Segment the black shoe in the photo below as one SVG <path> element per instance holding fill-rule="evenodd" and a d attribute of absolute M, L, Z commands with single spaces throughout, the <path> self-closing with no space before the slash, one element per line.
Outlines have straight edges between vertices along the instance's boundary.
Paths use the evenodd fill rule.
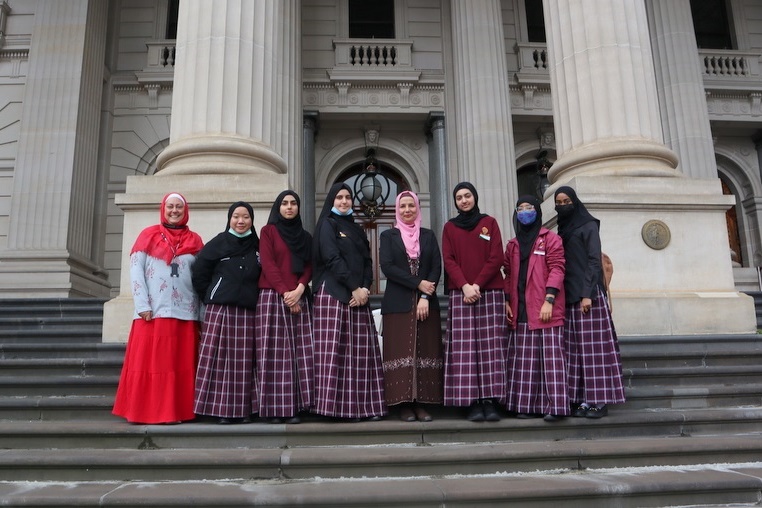
<path fill-rule="evenodd" d="M 515 416 L 519 419 L 536 419 L 542 417 L 542 415 L 537 413 L 519 413 Z"/>
<path fill-rule="evenodd" d="M 574 405 L 572 409 L 572 416 L 575 417 L 585 417 L 587 416 L 587 412 L 589 408 L 590 407 L 585 404 L 581 404 L 577 405 Z"/>
<path fill-rule="evenodd" d="M 384 418 L 380 415 L 373 415 L 375 416 L 368 417 L 363 419 L 363 421 L 375 422 L 380 421 Z"/>
<path fill-rule="evenodd" d="M 471 406 L 467 416 L 467 420 L 474 422 L 480 422 L 485 420 L 485 415 L 482 404 L 478 402 L 474 402 Z"/>
<path fill-rule="evenodd" d="M 416 416 L 414 411 L 411 406 L 406 404 L 401 407 L 399 411 L 399 416 L 401 421 L 408 422 L 412 422 L 416 421 Z"/>
<path fill-rule="evenodd" d="M 283 423 L 283 419 L 278 417 L 271 417 L 273 418 L 268 418 L 268 423 L 273 424 L 281 424 Z"/>
<path fill-rule="evenodd" d="M 561 415 L 546 414 L 545 416 L 544 414 L 543 420 L 547 422 L 554 422 L 562 420 L 565 417 Z"/>
<path fill-rule="evenodd" d="M 608 415 L 608 409 L 606 405 L 600 407 L 594 406 L 589 407 L 585 415 L 587 418 L 598 419 Z"/>
<path fill-rule="evenodd" d="M 234 423 L 232 418 L 226 418 L 220 417 L 222 418 L 218 418 L 217 423 L 221 425 L 229 425 Z"/>
<path fill-rule="evenodd" d="M 301 423 L 301 418 L 300 420 L 299 416 L 294 416 L 285 420 L 285 423 L 288 424 L 297 424 Z"/>
<path fill-rule="evenodd" d="M 482 405 L 485 421 L 495 422 L 500 421 L 500 416 L 494 403 L 492 400 L 486 399 L 488 400 L 483 401 Z"/>

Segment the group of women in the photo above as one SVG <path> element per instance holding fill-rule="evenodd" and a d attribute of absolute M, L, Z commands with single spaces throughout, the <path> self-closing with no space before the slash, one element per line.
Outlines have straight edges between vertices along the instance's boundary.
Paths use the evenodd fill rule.
<path fill-rule="evenodd" d="M 420 202 L 414 192 L 402 191 L 396 198 L 396 225 L 380 235 L 379 262 L 387 280 L 382 302 L 383 356 L 368 299 L 373 273 L 370 246 L 362 226 L 353 220 L 353 192 L 344 182 L 330 188 L 312 236 L 302 226 L 299 195 L 289 189 L 277 196 L 260 237 L 253 228 L 253 208 L 245 201 L 231 204 L 225 229 L 205 245 L 188 227 L 188 204 L 180 194 L 170 193 L 162 201 L 159 224 L 145 229 L 137 239 L 130 256 L 135 313 L 113 412 L 133 423 L 177 423 L 205 415 L 223 423 L 246 423 L 256 416 L 274 423 L 299 423 L 301 414 L 312 413 L 342 421 L 379 420 L 393 407 L 403 421 L 431 421 L 431 405 L 465 407 L 470 421 L 499 421 L 501 405 L 522 418 L 542 417 L 551 422 L 569 414 L 596 418 L 606 415 L 607 404 L 624 402 L 618 345 L 602 285 L 598 224 L 570 188 L 561 186 L 555 194 L 560 237 L 542 226 L 540 203 L 532 196 L 518 199 L 515 218 L 517 235 L 504 248 L 497 220 L 479 211 L 477 191 L 469 182 L 457 184 L 452 195 L 459 214 L 443 227 L 441 254 L 434 232 L 421 226 Z M 437 286 L 444 266 L 449 303 L 445 341 L 441 333 Z"/>

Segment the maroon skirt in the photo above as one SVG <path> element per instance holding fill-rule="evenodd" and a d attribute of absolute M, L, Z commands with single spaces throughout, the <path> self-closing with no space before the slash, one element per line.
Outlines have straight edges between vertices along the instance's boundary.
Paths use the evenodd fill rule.
<path fill-rule="evenodd" d="M 195 388 L 195 410 L 197 414 L 228 418 L 242 418 L 258 412 L 258 390 L 254 364 L 254 310 L 227 305 L 209 304 L 205 311 L 198 369 Z"/>
<path fill-rule="evenodd" d="M 315 357 L 315 412 L 327 416 L 346 418 L 364 418 L 386 414 L 381 356 L 372 314 L 369 306 L 352 307 L 337 300 L 321 287 L 316 293 L 314 301 L 313 318 Z"/>
<path fill-rule="evenodd" d="M 586 313 L 582 313 L 579 302 L 567 306 L 564 334 L 565 345 L 568 357 L 569 397 L 571 403 L 606 404 L 622 403 L 626 400 L 622 380 L 622 369 L 618 341 L 607 302 L 602 290 L 598 286 L 596 299 L 592 300 L 592 308 Z"/>
<path fill-rule="evenodd" d="M 417 321 L 416 310 L 417 299 L 416 295 L 411 295 L 411 299 L 415 300 L 410 311 L 406 313 L 383 314 L 383 363 L 385 386 L 385 395 L 387 406 L 408 402 L 416 402 L 441 404 L 443 400 L 443 349 L 441 337 L 441 323 L 439 313 L 430 313 L 425 321 Z"/>

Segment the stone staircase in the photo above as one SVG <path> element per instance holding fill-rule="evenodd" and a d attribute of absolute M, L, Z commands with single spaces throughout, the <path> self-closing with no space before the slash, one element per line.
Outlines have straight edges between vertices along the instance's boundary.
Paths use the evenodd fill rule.
<path fill-rule="evenodd" d="M 56 322 L 33 305 L 0 302 L 0 480 L 0 506 L 315 506 L 332 507 L 419 506 L 426 507 L 507 506 L 536 507 L 560 504 L 571 507 L 758 506 L 762 503 L 762 340 L 757 336 L 667 337 L 629 337 L 620 339 L 628 401 L 601 420 L 570 418 L 555 423 L 507 418 L 497 423 L 470 423 L 457 410 L 442 408 L 435 411 L 433 423 L 404 423 L 391 416 L 382 422 L 329 423 L 314 415 L 299 425 L 254 424 L 222 426 L 203 421 L 173 426 L 131 425 L 109 414 L 125 346 L 104 344 L 64 328 L 60 336 L 46 330 Z M 82 329 L 98 328 L 99 311 L 74 311 Z M 41 333 L 13 333 L 18 326 L 38 327 Z M 54 318 L 66 322 L 66 311 Z"/>

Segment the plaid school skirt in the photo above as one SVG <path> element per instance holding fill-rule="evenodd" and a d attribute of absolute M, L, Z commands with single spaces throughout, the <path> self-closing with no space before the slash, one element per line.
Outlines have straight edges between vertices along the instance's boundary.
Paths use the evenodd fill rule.
<path fill-rule="evenodd" d="M 504 400 L 506 387 L 507 324 L 503 292 L 499 290 L 483 290 L 481 299 L 473 304 L 463 303 L 463 293 L 457 289 L 450 292 L 445 347 L 444 406 L 468 406 L 477 399 L 493 398 Z"/>
<path fill-rule="evenodd" d="M 571 403 L 606 404 L 621 403 L 625 401 L 620 353 L 616 334 L 606 298 L 602 290 L 598 286 L 597 296 L 592 302 L 592 308 L 586 313 L 582 312 L 579 302 L 566 306 L 566 316 L 564 338 L 568 361 L 569 397 Z"/>
<path fill-rule="evenodd" d="M 516 330 L 512 330 L 509 335 L 507 370 L 508 381 L 507 385 L 506 408 L 517 413 L 533 413 L 559 415 L 568 415 L 570 411 L 568 396 L 567 371 L 562 326 L 531 330 L 526 322 L 517 324 Z"/>
<path fill-rule="evenodd" d="M 303 410 L 309 410 L 313 405 L 314 382 L 314 361 L 312 315 L 307 298 L 300 300 L 301 313 L 293 314 L 283 301 L 282 297 L 274 289 L 261 289 L 257 305 L 256 328 L 256 344 L 257 372 L 259 392 L 259 416 L 264 417 L 291 417 Z"/>
<path fill-rule="evenodd" d="M 226 305 L 211 304 L 206 306 L 203 325 L 200 351 L 195 390 L 195 413 L 203 415 L 228 418 L 246 417 L 258 412 L 258 390 L 254 364 L 254 340 L 255 310 Z"/>
<path fill-rule="evenodd" d="M 382 361 L 373 317 L 369 306 L 351 307 L 334 298 L 321 286 L 314 297 L 313 320 L 315 359 L 315 412 L 327 416 L 346 418 L 364 418 L 386 414 Z"/>

